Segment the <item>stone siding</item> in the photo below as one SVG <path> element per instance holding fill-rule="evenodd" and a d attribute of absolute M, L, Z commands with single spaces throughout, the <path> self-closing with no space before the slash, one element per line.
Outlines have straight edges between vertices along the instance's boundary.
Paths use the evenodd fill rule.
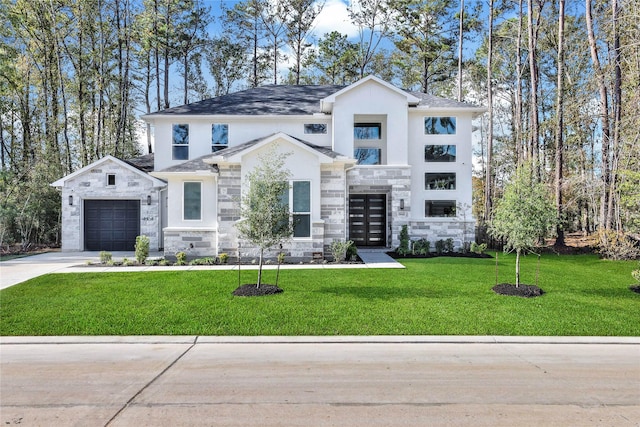
<path fill-rule="evenodd" d="M 323 251 L 327 251 L 330 244 L 335 240 L 344 240 L 346 236 L 347 201 L 345 191 L 345 172 L 343 166 L 323 166 L 321 173 L 321 217 L 324 222 Z"/>
<path fill-rule="evenodd" d="M 140 234 L 148 236 L 150 240 L 150 250 L 157 251 L 160 246 L 159 238 L 160 222 L 160 190 L 154 187 L 154 183 L 152 179 L 144 174 L 133 171 L 113 161 L 109 160 L 100 164 L 84 173 L 67 180 L 62 189 L 62 251 L 84 251 L 84 200 L 140 200 Z M 111 186 L 107 185 L 107 174 L 115 174 L 115 185 Z M 73 205 L 69 204 L 69 196 L 73 196 Z M 151 204 L 147 205 L 147 196 L 151 196 Z"/>
<path fill-rule="evenodd" d="M 215 230 L 195 229 L 178 229 L 166 228 L 164 231 L 164 251 L 165 257 L 174 259 L 178 252 L 185 252 L 189 259 L 205 257 L 212 257 L 216 256 L 215 252 L 216 242 L 216 235 Z"/>
<path fill-rule="evenodd" d="M 410 221 L 408 224 L 410 240 L 416 240 L 424 238 L 431 242 L 431 250 L 433 251 L 435 247 L 435 242 L 439 240 L 453 239 L 455 250 L 461 249 L 464 244 L 468 245 L 475 240 L 475 221 L 471 220 L 465 222 L 461 219 L 442 219 L 438 218 L 421 221 Z"/>

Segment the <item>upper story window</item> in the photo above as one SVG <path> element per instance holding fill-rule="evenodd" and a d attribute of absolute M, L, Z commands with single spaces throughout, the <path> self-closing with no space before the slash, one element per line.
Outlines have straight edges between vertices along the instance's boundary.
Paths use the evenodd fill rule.
<path fill-rule="evenodd" d="M 212 152 L 215 152 L 224 149 L 228 147 L 228 124 L 212 124 L 212 141 L 211 139 L 212 147 Z"/>
<path fill-rule="evenodd" d="M 115 186 L 116 184 L 116 175 L 114 174 L 107 174 L 107 186 Z"/>
<path fill-rule="evenodd" d="M 425 162 L 456 162 L 456 145 L 425 145 Z"/>
<path fill-rule="evenodd" d="M 201 208 L 202 202 L 202 182 L 183 182 L 183 220 L 201 220 L 202 218 Z"/>
<path fill-rule="evenodd" d="M 359 140 L 381 140 L 381 123 L 354 123 L 354 139 Z"/>
<path fill-rule="evenodd" d="M 173 160 L 188 160 L 189 156 L 189 124 L 174 124 L 172 128 L 172 156 Z"/>
<path fill-rule="evenodd" d="M 318 124 L 304 124 L 304 133 L 307 134 L 326 134 L 327 132 L 327 125 L 322 123 Z"/>
<path fill-rule="evenodd" d="M 456 173 L 425 173 L 425 189 L 430 190 L 456 190 Z"/>
<path fill-rule="evenodd" d="M 354 157 L 356 160 L 358 165 L 377 165 L 381 164 L 381 149 L 377 148 L 354 148 Z"/>
<path fill-rule="evenodd" d="M 449 117 L 444 116 L 440 117 L 425 117 L 424 122 L 424 126 L 425 134 L 430 135 L 452 135 L 456 134 L 456 117 Z"/>

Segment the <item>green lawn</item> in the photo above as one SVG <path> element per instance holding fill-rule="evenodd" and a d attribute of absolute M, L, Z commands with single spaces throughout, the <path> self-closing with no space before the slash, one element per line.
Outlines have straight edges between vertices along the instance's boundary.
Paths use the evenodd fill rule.
<path fill-rule="evenodd" d="M 600 260 L 594 256 L 568 256 L 544 255 L 540 263 L 538 285 L 548 293 L 541 297 L 529 299 L 496 295 L 490 289 L 495 283 L 495 259 L 434 258 L 423 260 L 405 260 L 406 270 L 361 269 L 323 270 L 282 270 L 279 285 L 286 291 L 278 295 L 248 298 L 232 297 L 231 292 L 238 286 L 237 271 L 182 271 L 123 273 L 57 274 L 49 275 L 0 291 L 0 335 L 389 335 L 571 335 L 640 336 L 640 295 L 627 289 L 633 282 L 630 272 L 637 266 L 636 262 L 617 262 Z M 499 282 L 513 281 L 514 257 L 499 254 Z M 522 263 L 523 283 L 534 284 L 538 259 L 528 256 Z M 255 280 L 256 272 L 244 271 L 242 284 Z M 272 283 L 276 272 L 266 271 L 265 282 Z"/>

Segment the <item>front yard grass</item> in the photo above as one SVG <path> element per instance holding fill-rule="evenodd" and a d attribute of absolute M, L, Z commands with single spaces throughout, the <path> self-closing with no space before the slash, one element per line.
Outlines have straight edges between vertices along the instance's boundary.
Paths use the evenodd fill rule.
<path fill-rule="evenodd" d="M 497 295 L 490 290 L 495 283 L 495 259 L 440 258 L 403 260 L 406 270 L 362 269 L 320 270 L 281 270 L 279 285 L 285 293 L 264 297 L 241 298 L 230 295 L 238 284 L 237 271 L 171 271 L 163 272 L 52 274 L 0 291 L 0 335 L 397 335 L 479 335 L 640 336 L 640 295 L 628 290 L 633 281 L 630 273 L 638 264 L 634 262 L 606 261 L 589 255 L 573 256 L 544 255 L 540 261 L 538 284 L 547 294 L 530 299 Z M 514 282 L 514 257 L 499 254 L 499 282 Z M 522 263 L 523 283 L 534 284 L 537 258 L 529 255 Z M 247 270 L 242 272 L 242 283 L 254 282 L 257 272 Z M 265 271 L 264 283 L 274 283 L 275 271 Z"/>

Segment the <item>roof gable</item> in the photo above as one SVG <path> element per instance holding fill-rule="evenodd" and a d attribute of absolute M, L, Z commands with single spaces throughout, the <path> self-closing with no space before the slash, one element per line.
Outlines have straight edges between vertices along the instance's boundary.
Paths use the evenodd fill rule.
<path fill-rule="evenodd" d="M 331 112 L 333 108 L 333 105 L 338 97 L 366 84 L 374 83 L 388 90 L 406 98 L 408 105 L 417 105 L 421 100 L 408 92 L 404 91 L 389 83 L 373 75 L 370 75 L 326 97 L 321 100 L 321 110 L 327 113 Z"/>
<path fill-rule="evenodd" d="M 281 132 L 262 138 L 256 139 L 234 147 L 219 151 L 215 155 L 203 160 L 207 163 L 213 164 L 225 162 L 226 163 L 241 163 L 242 157 L 271 143 L 282 140 L 318 157 L 321 163 L 331 163 L 337 160 L 348 160 L 348 158 L 337 153 L 327 147 L 323 147 L 315 145 Z"/>
<path fill-rule="evenodd" d="M 63 187 L 68 180 L 75 178 L 86 173 L 95 168 L 108 162 L 116 163 L 119 166 L 145 178 L 153 182 L 154 186 L 160 188 L 166 186 L 165 182 L 150 175 L 137 167 L 130 164 L 111 155 L 107 155 L 96 161 L 54 182 L 49 185 L 53 187 Z"/>

